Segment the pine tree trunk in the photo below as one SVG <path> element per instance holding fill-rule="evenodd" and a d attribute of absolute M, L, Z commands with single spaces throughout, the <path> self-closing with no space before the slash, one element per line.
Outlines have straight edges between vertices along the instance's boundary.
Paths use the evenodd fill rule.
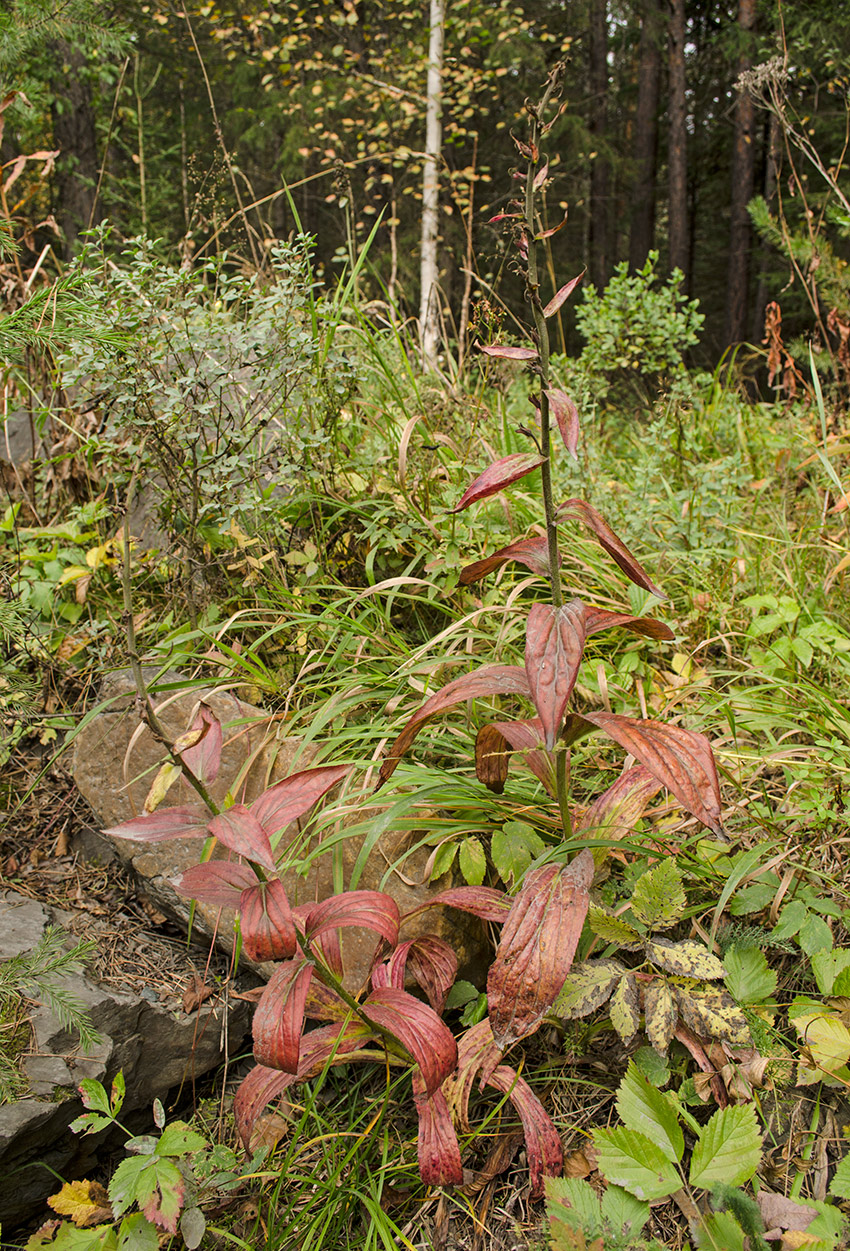
<path fill-rule="evenodd" d="M 669 149 L 668 153 L 669 201 L 669 264 L 671 269 L 677 268 L 686 274 L 688 267 L 687 147 L 686 143 L 687 121 L 685 66 L 685 0 L 669 0 L 670 10 L 669 41 Z"/>
<path fill-rule="evenodd" d="M 658 0 L 644 0 L 639 56 L 637 105 L 635 120 L 634 157 L 636 173 L 633 187 L 629 250 L 629 268 L 633 272 L 641 268 L 654 244 L 658 139 L 658 113 L 661 72 L 660 13 Z"/>
<path fill-rule="evenodd" d="M 440 337 L 440 317 L 438 284 L 439 182 L 438 168 L 441 155 L 441 140 L 442 72 L 445 13 L 445 0 L 430 0 L 430 33 L 426 114 L 426 143 L 423 182 L 420 275 L 421 288 L 420 303 L 420 341 L 423 365 L 427 369 L 436 369 Z"/>
<path fill-rule="evenodd" d="M 731 173 L 731 211 L 726 309 L 724 336 L 727 345 L 743 340 L 746 325 L 751 235 L 751 226 L 747 205 L 753 196 L 754 180 L 754 101 L 748 92 L 742 90 L 738 95 L 735 112 L 735 133 Z M 738 0 L 738 21 L 742 45 L 742 51 L 737 68 L 739 74 L 750 67 L 749 43 L 756 21 L 756 0 Z"/>
<path fill-rule="evenodd" d="M 52 42 L 51 48 L 56 60 L 57 72 L 52 83 L 55 97 L 52 107 L 54 145 L 62 151 L 55 169 L 55 186 L 57 194 L 56 216 L 64 236 L 64 250 L 67 259 L 74 253 L 80 233 L 89 228 L 94 208 L 99 168 L 96 143 L 94 114 L 90 91 L 81 74 L 86 65 L 82 54 L 62 40 Z"/>
<path fill-rule="evenodd" d="M 608 161 L 600 154 L 600 146 L 605 143 L 607 128 L 608 63 L 608 49 L 607 0 L 592 0 L 590 15 L 590 106 L 589 129 L 596 154 L 591 165 L 589 231 L 589 278 L 598 290 L 603 289 L 608 280 L 608 233 L 610 186 L 610 170 Z"/>

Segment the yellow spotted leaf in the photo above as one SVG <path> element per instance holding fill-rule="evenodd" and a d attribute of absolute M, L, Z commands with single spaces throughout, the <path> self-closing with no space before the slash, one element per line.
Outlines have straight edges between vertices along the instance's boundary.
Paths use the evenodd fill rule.
<path fill-rule="evenodd" d="M 587 920 L 594 933 L 606 942 L 613 943 L 628 950 L 638 950 L 643 942 L 642 936 L 626 921 L 609 913 L 603 908 L 597 905 L 591 905 L 588 911 Z"/>
<path fill-rule="evenodd" d="M 652 962 L 671 974 L 696 980 L 711 980 L 725 977 L 725 968 L 720 960 L 699 943 L 692 940 L 672 942 L 660 938 L 646 943 L 647 954 Z"/>
<path fill-rule="evenodd" d="M 638 1030 L 640 1018 L 639 1009 L 639 994 L 637 980 L 632 973 L 627 973 L 620 981 L 611 997 L 609 1012 L 611 1023 L 624 1042 L 629 1043 Z"/>
<path fill-rule="evenodd" d="M 585 1016 L 599 1007 L 609 998 L 615 986 L 627 970 L 617 960 L 597 960 L 589 960 L 571 969 L 555 1003 L 553 1010 L 554 1014 L 564 1019 L 572 1019 Z"/>
<path fill-rule="evenodd" d="M 658 1054 L 665 1055 L 671 1041 L 678 1017 L 678 1011 L 670 986 L 664 978 L 657 978 L 645 986 L 644 994 L 645 1032 L 650 1043 Z"/>
<path fill-rule="evenodd" d="M 841 1068 L 850 1058 L 850 1031 L 836 1016 L 824 1014 L 811 1014 L 794 1018 L 794 1024 L 802 1043 L 807 1047 L 811 1054 L 813 1062 L 818 1068 L 831 1073 Z"/>
<path fill-rule="evenodd" d="M 685 986 L 676 985 L 674 989 L 675 998 L 681 1015 L 687 1025 L 701 1037 L 725 1041 L 743 1046 L 751 1042 L 749 1030 L 745 1016 L 729 993 L 723 987 L 693 985 Z"/>

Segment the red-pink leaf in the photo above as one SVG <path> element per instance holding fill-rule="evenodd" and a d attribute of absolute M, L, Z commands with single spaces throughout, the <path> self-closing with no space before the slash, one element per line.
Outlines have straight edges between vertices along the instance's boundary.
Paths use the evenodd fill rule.
<path fill-rule="evenodd" d="M 282 964 L 276 969 L 268 983 L 256 1010 L 253 1023 L 254 1056 L 261 1065 L 293 1074 L 298 1071 L 301 1033 L 303 1029 L 305 1005 L 314 964 L 303 955 Z"/>
<path fill-rule="evenodd" d="M 644 813 L 647 804 L 661 787 L 661 783 L 644 765 L 636 765 L 622 773 L 618 779 L 591 804 L 575 827 L 575 835 L 583 833 L 599 839 L 619 840 L 627 836 Z M 599 848 L 594 851 L 594 860 L 600 864 L 607 854 L 607 849 Z"/>
<path fill-rule="evenodd" d="M 387 962 L 377 965 L 372 974 L 372 985 L 375 990 L 386 985 L 403 991 L 408 967 L 416 982 L 424 990 L 434 1011 L 441 1014 L 458 969 L 458 958 L 453 949 L 443 940 L 434 935 L 426 934 L 400 943 Z"/>
<path fill-rule="evenodd" d="M 422 726 L 432 717 L 448 708 L 473 698 L 507 694 L 530 694 L 528 680 L 524 670 L 516 666 L 487 665 L 471 673 L 465 674 L 449 683 L 422 705 L 410 720 L 390 748 L 381 766 L 379 777 L 379 787 L 387 781 L 415 739 Z"/>
<path fill-rule="evenodd" d="M 249 959 L 258 962 L 290 959 L 295 953 L 297 946 L 295 926 L 289 901 L 284 885 L 278 878 L 256 883 L 242 892 L 240 903 L 240 926 L 244 950 Z"/>
<path fill-rule="evenodd" d="M 547 318 L 555 314 L 563 305 L 572 293 L 575 288 L 582 279 L 586 271 L 582 271 L 579 275 L 560 288 L 552 299 L 547 304 L 543 310 L 543 316 Z"/>
<path fill-rule="evenodd" d="M 553 389 L 544 392 L 548 400 L 550 411 L 555 418 L 565 447 L 568 452 L 573 458 L 577 460 L 577 449 L 580 430 L 578 411 L 574 402 L 563 390 Z"/>
<path fill-rule="evenodd" d="M 192 746 L 182 751 L 181 758 L 195 776 L 206 783 L 214 781 L 218 774 L 220 766 L 222 749 L 222 727 L 220 721 L 214 712 L 207 704 L 202 702 L 190 731 L 200 731 L 201 735 Z"/>
<path fill-rule="evenodd" d="M 209 836 L 207 825 L 209 818 L 209 813 L 198 805 L 187 805 L 160 809 L 150 814 L 133 818 L 116 826 L 105 829 L 105 834 L 135 841 L 158 842 L 178 838 L 205 838 Z"/>
<path fill-rule="evenodd" d="M 534 177 L 533 184 L 534 189 L 538 190 L 542 187 L 548 176 L 548 172 L 549 164 L 547 160 L 541 168 L 536 173 Z"/>
<path fill-rule="evenodd" d="M 487 922 L 503 923 L 511 911 L 511 899 L 503 893 L 493 888 L 481 886 L 468 886 L 448 889 L 439 893 L 424 903 L 404 914 L 405 922 L 429 908 L 440 905 L 450 906 L 474 915 Z"/>
<path fill-rule="evenodd" d="M 666 595 L 654 584 L 640 564 L 626 546 L 609 526 L 595 508 L 579 498 L 573 498 L 560 505 L 558 512 L 563 516 L 580 520 L 594 533 L 600 544 L 634 583 L 661 599 L 667 599 Z"/>
<path fill-rule="evenodd" d="M 720 787 L 715 763 L 709 740 L 701 733 L 649 720 L 638 720 L 606 712 L 585 713 L 585 719 L 607 734 L 649 770 L 676 798 L 684 808 L 715 833 L 722 836 Z"/>
<path fill-rule="evenodd" d="M 495 215 L 488 219 L 488 224 L 490 224 L 508 219 L 515 219 L 520 217 L 521 213 L 513 213 L 503 212 Z"/>
<path fill-rule="evenodd" d="M 258 882 L 256 876 L 248 865 L 222 860 L 216 860 L 193 866 L 180 875 L 173 883 L 175 888 L 180 894 L 214 906 L 238 909 L 242 892 Z"/>
<path fill-rule="evenodd" d="M 584 621 L 585 605 L 577 598 L 559 607 L 539 603 L 532 605 L 527 622 L 525 656 L 525 666 L 532 696 L 543 727 L 546 750 L 552 751 L 564 720 L 568 702 L 576 681 L 582 659 L 586 634 Z"/>
<path fill-rule="evenodd" d="M 553 1123 L 537 1097 L 526 1082 L 510 1066 L 504 1065 L 497 1068 L 490 1076 L 487 1084 L 507 1095 L 519 1114 L 524 1130 L 529 1167 L 532 1197 L 539 1197 L 543 1192 L 543 1179 L 547 1176 L 560 1176 L 564 1161 L 561 1139 Z"/>
<path fill-rule="evenodd" d="M 344 1063 L 373 1036 L 361 1021 L 334 1022 L 303 1035 L 301 1043 L 301 1055 L 297 1074 L 288 1073 L 262 1065 L 254 1067 L 238 1088 L 234 1100 L 234 1111 L 237 1129 L 244 1146 L 248 1147 L 253 1127 L 261 1111 L 292 1084 L 309 1079 L 322 1071 L 329 1062 Z"/>
<path fill-rule="evenodd" d="M 417 1063 L 427 1092 L 433 1094 L 454 1069 L 457 1061 L 457 1046 L 451 1033 L 432 1008 L 408 993 L 391 987 L 380 987 L 372 992 L 364 1002 L 363 1007 L 370 1020 L 386 1030 L 402 1044 Z"/>
<path fill-rule="evenodd" d="M 429 1186 L 461 1185 L 463 1181 L 463 1171 L 459 1145 L 445 1097 L 441 1090 L 437 1090 L 429 1097 L 419 1074 L 414 1071 L 413 1076 L 414 1099 L 419 1119 L 418 1146 L 419 1171 L 422 1181 Z"/>
<path fill-rule="evenodd" d="M 291 775 L 265 791 L 251 804 L 251 813 L 263 827 L 270 838 L 308 812 L 321 797 L 336 784 L 342 780 L 350 770 L 350 766 L 328 766 L 305 770 Z"/>
<path fill-rule="evenodd" d="M 461 585 L 470 585 L 509 562 L 513 561 L 520 564 L 541 576 L 549 576 L 549 563 L 548 542 L 545 536 L 535 536 L 530 538 L 513 543 L 482 559 L 464 567 L 461 571 L 459 581 Z"/>
<path fill-rule="evenodd" d="M 544 733 L 542 722 L 537 718 L 529 720 L 493 723 L 494 729 L 498 730 L 506 740 L 512 751 L 521 751 L 529 768 L 553 798 L 556 794 L 556 784 L 553 758 L 542 748 Z"/>
<path fill-rule="evenodd" d="M 534 360 L 538 358 L 538 354 L 536 350 L 519 346 L 505 345 L 487 345 L 477 344 L 478 349 L 489 356 L 518 360 Z"/>
<path fill-rule="evenodd" d="M 326 899 L 312 908 L 305 921 L 305 932 L 312 940 L 328 931 L 348 927 L 360 927 L 372 930 L 382 936 L 392 948 L 398 942 L 399 917 L 398 906 L 393 898 L 385 893 L 376 891 L 358 890 L 344 892 Z"/>
<path fill-rule="evenodd" d="M 443 1085 L 448 1101 L 463 1131 L 469 1134 L 468 1106 L 470 1095 L 477 1075 L 481 1072 L 481 1086 L 483 1086 L 498 1066 L 502 1055 L 502 1049 L 494 1041 L 489 1019 L 485 1019 L 469 1029 L 459 1038 L 457 1070 Z"/>
<path fill-rule="evenodd" d="M 554 226 L 539 233 L 534 236 L 535 240 L 540 241 L 544 240 L 553 236 L 566 226 L 569 217 L 566 214 L 565 217 L 558 223 Z"/>
<path fill-rule="evenodd" d="M 236 804 L 211 819 L 208 824 L 209 833 L 216 837 L 221 843 L 235 853 L 255 862 L 274 872 L 276 866 L 269 841 L 268 835 L 258 820 L 245 805 Z"/>
<path fill-rule="evenodd" d="M 593 879 L 594 865 L 592 854 L 585 849 L 569 866 L 548 865 L 527 874 L 503 929 L 496 957 L 488 975 L 487 990 L 491 1026 L 496 1043 L 505 1048 L 534 1032 L 562 988 L 571 966 L 589 904 L 589 889 Z"/>
<path fill-rule="evenodd" d="M 538 468 L 546 460 L 536 452 L 517 452 L 509 455 L 493 463 L 473 481 L 451 512 L 457 512 L 484 498 L 494 495 Z"/>
<path fill-rule="evenodd" d="M 586 637 L 608 628 L 623 628 L 640 635 L 656 640 L 670 641 L 675 638 L 675 634 L 667 624 L 650 617 L 638 617 L 628 614 L 616 613 L 593 606 L 585 605 L 585 629 Z"/>

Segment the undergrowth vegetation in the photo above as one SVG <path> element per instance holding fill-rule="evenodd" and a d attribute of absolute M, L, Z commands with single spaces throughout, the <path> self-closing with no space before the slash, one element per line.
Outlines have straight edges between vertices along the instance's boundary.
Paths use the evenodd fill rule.
<path fill-rule="evenodd" d="M 572 278 L 546 303 L 537 277 L 535 196 L 548 177 L 543 148 L 553 85 L 519 149 L 525 192 L 505 214 L 533 317 L 522 336 L 488 325 L 473 361 L 424 377 L 402 321 L 363 298 L 368 246 L 329 295 L 318 289 L 305 236 L 277 248 L 258 275 L 225 254 L 197 270 L 171 267 L 149 240 L 116 247 L 106 230 L 92 238 L 73 275 L 86 304 L 85 334 L 76 340 L 71 309 L 59 343 L 7 379 L 18 410 L 45 452 L 10 469 L 0 535 L 0 577 L 10 594 L 0 617 L 0 701 L 6 756 L 67 750 L 107 671 L 132 666 L 144 720 L 160 734 L 164 756 L 143 816 L 118 828 L 124 838 L 197 837 L 200 863 L 178 885 L 200 903 L 238 912 L 243 955 L 277 963 L 254 1016 L 254 1059 L 224 1096 L 229 1122 L 192 1129 L 156 1110 L 157 1134 L 138 1139 L 101 1189 L 59 1190 L 53 1210 L 71 1219 L 34 1234 L 30 1247 L 154 1247 L 164 1233 L 193 1246 L 337 1248 L 447 1246 L 448 1231 L 486 1230 L 490 1244 L 571 1248 L 791 1246 L 803 1223 L 810 1247 L 840 1247 L 850 1180 L 844 1135 L 850 1066 L 850 904 L 846 884 L 850 823 L 850 562 L 846 422 L 813 373 L 793 404 L 753 399 L 733 361 L 709 374 L 688 367 L 700 312 L 648 266 L 596 296 Z M 157 726 L 157 703 L 174 689 L 236 691 L 267 734 L 300 738 L 306 761 L 247 805 L 234 776 L 224 806 L 209 796 L 227 732 L 205 703 L 177 741 Z M 587 348 L 573 361 L 549 351 L 548 322 L 576 300 Z M 340 933 L 368 928 L 377 944 L 360 985 L 344 978 Z M 429 925 L 448 908 L 479 918 L 475 959 Z M 294 898 L 292 886 L 329 860 L 334 892 L 318 905 Z M 34 972 L 0 965 L 16 997 L 2 1024 L 45 988 Z M 87 1117 L 117 1118 L 122 1091 L 87 1086 Z M 394 881 L 435 885 L 425 905 L 399 909 Z M 234 1218 L 221 1193 L 249 1195 L 252 1215 Z M 524 1204 L 547 1189 L 549 1222 Z M 21 1087 L 11 1066 L 3 1089 Z"/>

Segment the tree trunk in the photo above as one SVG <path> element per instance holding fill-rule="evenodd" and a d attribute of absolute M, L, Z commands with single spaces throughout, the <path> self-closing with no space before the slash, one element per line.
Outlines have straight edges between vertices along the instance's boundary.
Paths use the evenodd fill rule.
<path fill-rule="evenodd" d="M 610 188 L 610 169 L 608 161 L 600 154 L 600 147 L 605 143 L 607 133 L 608 51 L 607 0 L 592 0 L 590 15 L 590 106 L 589 129 L 595 155 L 591 164 L 589 219 L 589 278 L 598 290 L 603 289 L 608 280 L 608 231 Z"/>
<path fill-rule="evenodd" d="M 64 236 L 64 251 L 67 258 L 73 255 L 80 233 L 99 217 L 94 214 L 99 165 L 97 154 L 94 114 L 90 91 L 82 74 L 86 64 L 82 54 L 62 39 L 51 43 L 58 70 L 52 84 L 55 98 L 52 107 L 54 145 L 62 151 L 56 165 L 55 182 L 57 197 L 56 215 Z"/>
<path fill-rule="evenodd" d="M 724 340 L 727 345 L 741 341 L 745 334 L 747 307 L 751 226 L 747 205 L 753 196 L 754 180 L 754 102 L 747 90 L 738 93 L 735 114 L 735 133 L 731 171 L 731 211 L 726 309 Z M 751 66 L 750 48 L 751 37 L 756 21 L 756 0 L 738 0 L 738 21 L 742 46 L 737 68 L 739 75 Z"/>
<path fill-rule="evenodd" d="M 439 182 L 438 169 L 441 153 L 442 130 L 441 125 L 443 45 L 445 17 L 445 0 L 430 0 L 430 35 L 427 86 L 425 159 L 423 179 L 420 278 L 421 286 L 420 319 L 420 341 L 423 365 L 427 369 L 436 370 L 440 335 L 440 316 L 438 282 Z"/>
<path fill-rule="evenodd" d="M 689 252 L 688 245 L 687 166 L 686 142 L 687 122 L 685 67 L 685 0 L 669 0 L 670 12 L 669 41 L 669 149 L 668 153 L 669 203 L 669 266 L 687 273 Z"/>
<path fill-rule="evenodd" d="M 780 145 L 780 126 L 778 118 L 772 112 L 767 121 L 765 144 L 765 164 L 762 191 L 766 203 L 770 206 L 776 193 Z M 767 250 L 762 248 L 758 277 L 758 283 L 752 312 L 751 341 L 758 344 L 765 332 L 764 324 L 766 307 L 769 297 L 768 275 L 769 263 Z"/>
<path fill-rule="evenodd" d="M 658 0 L 644 0 L 639 57 L 637 106 L 636 110 L 634 147 L 635 179 L 633 188 L 629 251 L 629 269 L 633 272 L 641 268 L 654 244 L 658 138 L 658 113 L 661 71 L 660 14 Z"/>

